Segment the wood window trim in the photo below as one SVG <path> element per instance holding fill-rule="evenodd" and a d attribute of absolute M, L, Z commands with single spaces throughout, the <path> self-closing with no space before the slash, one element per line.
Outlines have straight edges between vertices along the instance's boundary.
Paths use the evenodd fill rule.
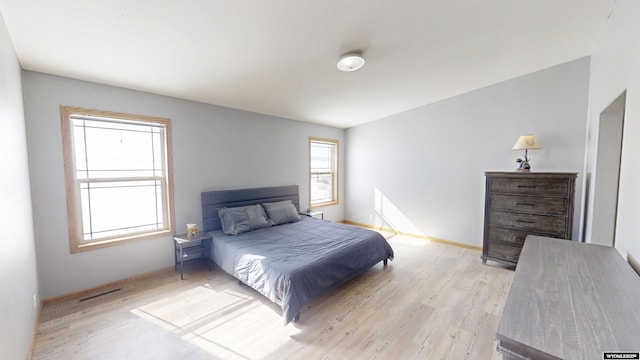
<path fill-rule="evenodd" d="M 339 204 L 339 140 L 333 139 L 314 137 L 309 137 L 308 145 L 309 159 L 308 157 L 309 169 L 309 177 L 308 181 L 309 191 L 309 209 L 316 209 L 324 207 L 331 206 Z M 312 204 L 311 199 L 312 198 L 311 193 L 312 182 L 311 177 L 312 177 L 311 166 L 311 146 L 312 142 L 319 142 L 331 144 L 335 146 L 334 160 L 335 166 L 335 171 L 333 171 L 334 181 L 333 197 L 334 199 L 330 201 L 320 203 Z"/>
<path fill-rule="evenodd" d="M 60 108 L 65 180 L 66 200 L 68 224 L 70 253 L 74 254 L 80 252 L 119 245 L 135 241 L 164 237 L 173 234 L 175 227 L 174 192 L 171 120 L 166 118 L 147 116 L 61 105 Z M 165 134 L 166 148 L 167 170 L 166 178 L 167 182 L 166 213 L 168 217 L 168 229 L 134 234 L 130 234 L 115 238 L 91 241 L 84 241 L 78 230 L 82 221 L 82 210 L 78 203 L 79 195 L 75 185 L 76 180 L 75 176 L 74 155 L 71 132 L 72 128 L 70 120 L 70 115 L 78 115 L 95 116 L 163 124 L 166 130 Z"/>

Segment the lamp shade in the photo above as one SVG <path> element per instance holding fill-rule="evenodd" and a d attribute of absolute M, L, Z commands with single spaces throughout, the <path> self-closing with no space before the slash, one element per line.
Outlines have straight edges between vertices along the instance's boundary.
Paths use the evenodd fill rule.
<path fill-rule="evenodd" d="M 541 149 L 540 145 L 538 144 L 534 135 L 528 134 L 520 136 L 514 145 L 512 149 L 515 150 L 520 150 L 537 149 Z"/>

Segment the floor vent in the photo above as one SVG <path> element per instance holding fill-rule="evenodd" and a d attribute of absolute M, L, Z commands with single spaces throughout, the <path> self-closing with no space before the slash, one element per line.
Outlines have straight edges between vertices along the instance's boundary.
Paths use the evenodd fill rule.
<path fill-rule="evenodd" d="M 79 302 L 83 302 L 89 300 L 107 295 L 118 291 L 123 290 L 120 288 L 116 288 L 118 289 L 109 290 L 102 293 L 101 293 L 84 298 L 80 299 Z"/>

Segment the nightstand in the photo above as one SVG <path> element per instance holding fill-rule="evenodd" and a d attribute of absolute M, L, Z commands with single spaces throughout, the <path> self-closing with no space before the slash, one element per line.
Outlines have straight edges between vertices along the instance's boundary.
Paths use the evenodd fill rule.
<path fill-rule="evenodd" d="M 312 217 L 320 215 L 322 220 L 323 218 L 324 220 L 324 212 L 320 211 L 312 210 L 306 210 L 304 211 L 300 211 L 299 214 L 304 215 L 310 217 Z"/>
<path fill-rule="evenodd" d="M 207 234 L 201 234 L 195 237 L 188 237 L 187 234 L 182 234 L 173 236 L 174 242 L 174 251 L 175 263 L 174 268 L 176 271 L 179 265 L 181 281 L 183 278 L 183 267 L 184 261 L 186 261 L 203 258 L 206 259 L 209 265 L 209 270 L 211 270 L 211 260 L 210 256 L 211 242 L 211 236 Z"/>

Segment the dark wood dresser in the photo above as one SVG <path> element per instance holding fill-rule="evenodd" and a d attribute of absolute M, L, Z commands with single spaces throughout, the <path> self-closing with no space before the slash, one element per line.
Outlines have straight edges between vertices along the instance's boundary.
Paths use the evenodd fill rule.
<path fill-rule="evenodd" d="M 562 239 L 571 239 L 573 220 L 575 184 L 577 173 L 554 173 L 486 172 L 485 213 L 483 248 L 483 264 L 488 260 L 499 262 L 511 266 L 516 266 L 526 236 L 530 234 Z"/>

